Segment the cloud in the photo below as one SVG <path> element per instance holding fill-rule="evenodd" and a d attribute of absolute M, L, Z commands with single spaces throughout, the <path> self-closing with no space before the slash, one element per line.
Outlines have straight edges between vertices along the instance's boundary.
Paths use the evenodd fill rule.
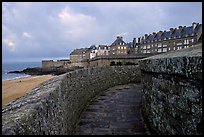
<path fill-rule="evenodd" d="M 22 37 L 27 38 L 31 38 L 32 37 L 29 33 L 25 32 L 23 32 L 22 35 Z"/>
<path fill-rule="evenodd" d="M 13 40 L 7 39 L 2 39 L 2 45 L 7 47 L 10 51 L 14 51 L 15 49 L 15 44 Z"/>
<path fill-rule="evenodd" d="M 58 17 L 64 33 L 64 36 L 70 40 L 78 40 L 86 38 L 90 35 L 91 31 L 93 31 L 96 27 L 97 29 L 97 23 L 95 17 L 81 13 L 76 13 L 71 10 L 67 5 L 66 7 L 62 9 L 60 13 L 59 12 Z"/>

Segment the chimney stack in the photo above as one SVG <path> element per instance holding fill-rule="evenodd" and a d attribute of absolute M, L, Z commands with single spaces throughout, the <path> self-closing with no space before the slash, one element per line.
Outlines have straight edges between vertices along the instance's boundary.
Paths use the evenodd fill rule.
<path fill-rule="evenodd" d="M 194 22 L 192 24 L 193 31 L 195 29 L 197 24 Z"/>
<path fill-rule="evenodd" d="M 145 34 L 145 40 L 148 36 L 148 34 Z"/>
<path fill-rule="evenodd" d="M 138 43 L 140 43 L 140 36 L 138 39 Z"/>
<path fill-rule="evenodd" d="M 117 36 L 117 39 L 121 39 L 122 41 L 123 37 L 121 36 Z"/>
<path fill-rule="evenodd" d="M 159 37 L 163 36 L 162 35 L 163 31 L 160 31 L 157 33 Z M 160 39 L 162 38 L 160 38 L 158 38 Z"/>
<path fill-rule="evenodd" d="M 172 28 L 170 28 L 170 36 L 172 34 L 174 29 Z"/>
<path fill-rule="evenodd" d="M 133 42 L 132 47 L 134 48 L 136 45 L 136 38 L 133 38 Z"/>
<path fill-rule="evenodd" d="M 153 32 L 153 38 L 156 36 L 156 32 Z"/>
<path fill-rule="evenodd" d="M 184 27 L 180 26 L 178 27 L 180 34 L 181 32 L 183 28 Z"/>

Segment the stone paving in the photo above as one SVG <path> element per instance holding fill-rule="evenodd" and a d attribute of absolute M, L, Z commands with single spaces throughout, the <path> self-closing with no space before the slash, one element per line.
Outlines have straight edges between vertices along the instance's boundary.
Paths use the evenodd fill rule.
<path fill-rule="evenodd" d="M 117 86 L 112 88 L 111 88 L 104 93 L 99 96 L 93 101 L 91 103 L 84 113 L 82 115 L 81 120 L 78 125 L 78 126 L 75 131 L 75 135 L 142 135 L 146 134 L 146 131 L 144 127 L 143 123 L 141 119 L 140 109 L 141 91 L 141 86 L 137 84 L 130 84 L 128 85 Z"/>

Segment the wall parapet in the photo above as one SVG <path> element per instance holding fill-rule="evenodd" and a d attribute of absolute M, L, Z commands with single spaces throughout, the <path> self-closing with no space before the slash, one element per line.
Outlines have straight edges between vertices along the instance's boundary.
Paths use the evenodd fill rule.
<path fill-rule="evenodd" d="M 189 78 L 195 79 L 202 80 L 202 44 L 197 45 L 197 46 L 184 49 L 176 51 L 177 52 L 168 52 L 164 54 L 157 55 L 146 58 L 141 60 L 140 66 L 141 70 L 148 72 L 163 73 L 177 75 L 182 75 Z"/>
<path fill-rule="evenodd" d="M 50 135 L 57 134 L 59 135 L 72 134 L 76 123 L 81 113 L 86 105 L 93 97 L 111 87 L 122 84 L 135 83 L 140 82 L 140 71 L 138 66 L 122 66 L 112 67 L 108 67 L 94 68 L 83 69 L 77 70 L 61 75 L 43 83 L 24 96 L 17 99 L 11 102 L 2 108 L 2 134 L 11 134 L 16 135 L 33 134 L 37 135 L 38 134 Z"/>
<path fill-rule="evenodd" d="M 142 95 L 142 112 L 148 124 L 150 129 L 157 134 L 181 135 L 185 135 L 202 134 L 202 44 L 201 44 L 194 47 L 180 50 L 179 51 L 171 52 L 154 56 L 140 60 L 139 63 L 141 71 Z"/>

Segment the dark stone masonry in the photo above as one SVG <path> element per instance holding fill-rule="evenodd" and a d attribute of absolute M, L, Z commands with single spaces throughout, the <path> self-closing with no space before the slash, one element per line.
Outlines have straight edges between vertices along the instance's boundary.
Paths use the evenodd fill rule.
<path fill-rule="evenodd" d="M 158 55 L 143 59 L 139 62 L 142 73 L 142 83 L 143 87 L 142 98 L 142 102 L 143 114 L 152 131 L 156 134 L 183 135 L 191 135 L 202 134 L 202 70 L 202 45 L 195 47 L 168 53 Z"/>

